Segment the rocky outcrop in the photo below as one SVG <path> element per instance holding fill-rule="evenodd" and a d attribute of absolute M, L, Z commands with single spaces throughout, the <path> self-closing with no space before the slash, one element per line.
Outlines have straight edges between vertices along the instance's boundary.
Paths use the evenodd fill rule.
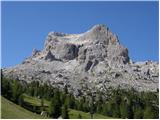
<path fill-rule="evenodd" d="M 44 60 L 46 60 L 50 62 L 54 60 L 56 60 L 55 56 L 52 54 L 50 50 L 49 50 L 44 58 Z"/>
<path fill-rule="evenodd" d="M 46 38 L 43 51 L 39 51 L 34 49 L 31 56 L 24 60 L 23 63 L 9 68 L 4 68 L 3 71 L 4 76 L 9 77 L 17 78 L 21 80 L 29 81 L 38 80 L 43 82 L 47 82 L 57 87 L 63 88 L 65 84 L 68 85 L 70 91 L 77 95 L 85 95 L 89 91 L 95 92 L 98 90 L 104 92 L 111 86 L 115 87 L 119 86 L 126 89 L 132 87 L 136 90 L 141 91 L 156 91 L 158 88 L 159 80 L 158 82 L 159 77 L 158 62 L 147 61 L 143 62 L 133 62 L 129 57 L 128 53 L 128 49 L 121 45 L 118 39 L 117 35 L 113 34 L 108 28 L 103 25 L 96 25 L 86 32 L 81 34 L 67 34 L 54 32 L 50 32 Z"/>
<path fill-rule="evenodd" d="M 32 53 L 32 57 L 38 57 L 36 56 L 40 55 L 40 51 L 36 49 L 33 49 Z"/>
<path fill-rule="evenodd" d="M 78 47 L 76 45 L 72 44 L 71 44 L 65 43 L 67 44 L 60 44 L 57 49 L 57 54 L 58 54 L 60 59 L 67 60 L 71 60 L 77 57 L 78 55 Z"/>

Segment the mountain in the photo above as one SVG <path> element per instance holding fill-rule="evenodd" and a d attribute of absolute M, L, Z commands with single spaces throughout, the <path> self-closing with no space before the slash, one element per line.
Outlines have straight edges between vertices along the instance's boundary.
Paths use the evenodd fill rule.
<path fill-rule="evenodd" d="M 117 36 L 110 31 L 109 28 L 103 25 L 94 25 L 91 29 L 84 33 L 78 34 L 67 34 L 56 32 L 50 32 L 46 38 L 43 50 L 41 51 L 34 49 L 31 56 L 25 59 L 22 63 L 12 67 L 2 69 L 4 76 L 7 77 L 17 79 L 22 81 L 29 82 L 35 80 L 41 81 L 41 83 L 47 82 L 47 83 L 57 87 L 62 88 L 67 85 L 70 92 L 73 92 L 75 96 L 86 95 L 90 91 L 94 93 L 98 90 L 99 91 L 105 92 L 110 86 L 115 88 L 119 87 L 124 89 L 133 88 L 138 91 L 155 91 L 158 89 L 159 79 L 159 63 L 151 61 L 137 62 L 133 62 L 129 57 L 128 53 L 128 49 L 121 45 L 119 41 Z"/>

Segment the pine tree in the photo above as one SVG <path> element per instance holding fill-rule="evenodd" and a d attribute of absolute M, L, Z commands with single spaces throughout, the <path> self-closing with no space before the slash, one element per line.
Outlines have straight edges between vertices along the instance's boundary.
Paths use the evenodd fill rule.
<path fill-rule="evenodd" d="M 127 119 L 127 114 L 128 110 L 127 112 L 127 106 L 125 102 L 121 102 L 120 107 L 121 118 L 125 119 L 126 117 Z"/>
<path fill-rule="evenodd" d="M 18 103 L 18 99 L 21 94 L 22 90 L 20 86 L 20 85 L 17 80 L 14 80 L 13 82 L 12 91 L 13 99 L 15 103 Z"/>
<path fill-rule="evenodd" d="M 156 117 L 153 109 L 152 106 L 146 106 L 145 111 L 144 109 L 144 114 L 143 119 L 155 119 Z"/>
<path fill-rule="evenodd" d="M 75 105 L 75 100 L 73 95 L 69 94 L 68 96 L 67 94 L 67 99 L 68 107 L 74 109 Z"/>
<path fill-rule="evenodd" d="M 86 100 L 84 104 L 83 102 L 83 111 L 85 112 L 89 112 L 89 104 Z"/>
<path fill-rule="evenodd" d="M 143 110 L 139 105 L 134 111 L 134 119 L 142 119 L 143 117 Z"/>
<path fill-rule="evenodd" d="M 44 100 L 45 99 L 41 98 L 41 110 L 44 111 Z"/>
<path fill-rule="evenodd" d="M 3 96 L 9 99 L 13 98 L 12 97 L 12 89 L 11 82 L 7 79 L 2 76 L 1 83 L 1 91 Z"/>
<path fill-rule="evenodd" d="M 22 94 L 21 94 L 18 99 L 18 104 L 21 106 L 23 106 L 24 103 L 24 99 Z"/>
<path fill-rule="evenodd" d="M 40 85 L 39 81 L 35 81 L 34 84 L 34 96 L 36 96 L 36 98 L 39 94 L 39 90 L 37 89 L 39 89 L 39 85 Z"/>
<path fill-rule="evenodd" d="M 97 113 L 102 113 L 102 104 L 98 103 L 97 106 Z"/>
<path fill-rule="evenodd" d="M 65 104 L 62 108 L 62 118 L 65 119 L 69 119 L 68 110 L 67 104 L 66 106 Z"/>
<path fill-rule="evenodd" d="M 55 90 L 55 93 L 53 99 L 51 101 L 50 108 L 49 112 L 51 117 L 54 118 L 58 118 L 61 114 L 61 104 L 60 99 L 59 90 Z"/>
<path fill-rule="evenodd" d="M 28 92 L 30 96 L 34 96 L 34 87 L 33 82 L 32 82 L 28 84 L 28 89 L 29 87 Z"/>
<path fill-rule="evenodd" d="M 60 116 L 61 112 L 61 108 L 59 102 L 59 101 L 54 98 L 53 98 L 52 102 L 51 100 L 50 111 L 49 112 L 51 117 L 54 118 L 58 118 Z"/>
<path fill-rule="evenodd" d="M 67 95 L 63 92 L 60 97 L 60 99 L 62 102 L 62 104 L 67 104 L 69 102 L 65 103 L 67 100 Z"/>
<path fill-rule="evenodd" d="M 81 100 L 78 102 L 78 110 L 83 111 L 83 99 L 79 99 Z"/>
<path fill-rule="evenodd" d="M 64 88 L 64 93 L 67 94 L 68 94 L 68 88 L 66 84 Z"/>
<path fill-rule="evenodd" d="M 55 89 L 54 90 L 54 100 L 55 98 L 58 102 L 59 100 L 59 104 L 61 108 L 62 107 L 62 103 L 60 97 L 60 92 L 58 88 L 57 88 Z"/>
<path fill-rule="evenodd" d="M 127 106 L 127 118 L 132 119 L 133 119 L 133 113 L 132 106 L 133 105 L 129 104 Z"/>
<path fill-rule="evenodd" d="M 93 96 L 92 98 L 91 96 L 90 107 L 90 113 L 91 119 L 93 119 L 93 115 L 95 111 L 94 100 Z"/>
<path fill-rule="evenodd" d="M 103 109 L 103 113 L 104 115 L 112 117 L 113 113 L 111 100 L 110 102 L 109 100 L 108 102 L 104 104 Z"/>
<path fill-rule="evenodd" d="M 82 119 L 81 113 L 80 115 L 79 113 L 77 119 Z"/>
<path fill-rule="evenodd" d="M 112 116 L 116 118 L 119 118 L 120 116 L 120 110 L 119 105 L 118 105 L 114 103 L 112 104 L 112 108 L 111 108 L 113 112 L 112 111 Z"/>
<path fill-rule="evenodd" d="M 102 114 L 104 115 L 109 116 L 108 113 L 108 107 L 107 103 L 104 103 L 103 106 L 102 110 L 103 110 Z"/>
<path fill-rule="evenodd" d="M 133 102 L 129 99 L 125 97 L 125 100 L 121 101 L 120 108 L 121 118 L 127 118 L 132 119 L 133 117 L 132 103 Z"/>

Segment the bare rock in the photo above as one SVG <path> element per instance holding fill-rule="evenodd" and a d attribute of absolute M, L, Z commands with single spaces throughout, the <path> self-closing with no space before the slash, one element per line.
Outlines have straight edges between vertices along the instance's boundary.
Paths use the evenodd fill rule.
<path fill-rule="evenodd" d="M 137 62 L 133 62 L 129 57 L 127 48 L 121 45 L 118 39 L 117 35 L 113 34 L 109 29 L 109 28 L 103 25 L 94 25 L 91 29 L 84 33 L 78 34 L 68 34 L 56 32 L 51 32 L 47 35 L 44 46 L 44 49 L 41 51 L 34 49 L 31 56 L 24 60 L 23 63 L 12 67 L 2 69 L 4 76 L 26 81 L 30 81 L 37 80 L 42 82 L 49 82 L 54 86 L 62 88 L 68 84 L 70 92 L 74 93 L 76 96 L 85 95 L 89 92 L 93 92 L 93 94 L 97 90 L 107 93 L 106 91 L 110 86 L 115 87 L 121 87 L 125 89 L 132 88 L 138 91 L 156 91 L 158 87 L 159 81 L 159 63 L 151 61 Z"/>
<path fill-rule="evenodd" d="M 57 52 L 59 56 L 60 59 L 69 60 L 71 60 L 77 57 L 78 55 L 78 50 L 77 46 L 73 44 L 70 44 L 66 43 L 68 44 L 63 44 L 59 45 Z"/>
<path fill-rule="evenodd" d="M 40 55 L 40 50 L 34 49 L 33 48 L 32 55 L 34 57 L 35 57 L 39 55 Z"/>
<path fill-rule="evenodd" d="M 49 50 L 46 55 L 44 59 L 48 61 L 51 61 L 56 60 L 55 56 L 52 54 L 50 50 Z"/>

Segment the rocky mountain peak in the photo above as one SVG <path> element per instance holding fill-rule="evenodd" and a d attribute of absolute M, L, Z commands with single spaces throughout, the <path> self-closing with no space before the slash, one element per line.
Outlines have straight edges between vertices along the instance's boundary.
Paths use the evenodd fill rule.
<path fill-rule="evenodd" d="M 118 39 L 117 35 L 114 34 L 108 29 L 109 28 L 99 24 L 94 26 L 86 32 L 79 34 L 68 34 L 56 32 L 50 32 L 47 36 L 45 40 L 44 49 L 40 51 L 34 49 L 31 56 L 26 59 L 23 63 L 9 68 L 3 69 L 4 76 L 16 78 L 20 80 L 28 81 L 37 80 L 44 82 L 48 82 L 56 86 L 63 88 L 66 83 L 69 87 L 70 85 L 70 89 L 75 95 L 79 95 L 78 91 L 82 91 L 85 95 L 88 90 L 93 91 L 99 90 L 104 92 L 110 86 L 115 87 L 120 86 L 123 88 L 133 88 L 139 91 L 155 91 L 158 87 L 158 77 L 159 79 L 158 63 L 152 61 L 146 64 L 143 61 L 141 65 L 140 62 L 133 63 L 128 54 L 128 49 L 121 45 Z M 41 72 L 46 71 L 48 72 Z"/>
<path fill-rule="evenodd" d="M 109 28 L 102 24 L 96 24 L 98 25 L 94 25 L 89 31 L 91 32 L 95 32 L 108 31 Z"/>
<path fill-rule="evenodd" d="M 92 27 L 91 29 L 84 33 L 80 34 L 71 34 L 57 33 L 53 32 L 49 33 L 45 41 L 44 51 L 49 51 L 49 50 L 58 58 L 64 60 L 72 60 L 76 58 L 78 58 L 78 59 L 80 63 L 84 63 L 86 59 L 90 60 L 92 59 L 93 60 L 97 59 L 101 61 L 105 60 L 106 61 L 110 64 L 114 64 L 119 65 L 125 64 L 129 62 L 128 50 L 121 45 L 120 44 L 118 40 L 118 37 L 110 32 L 108 28 L 103 25 L 101 25 L 100 24 Z"/>
<path fill-rule="evenodd" d="M 104 25 L 100 24 L 93 26 L 92 28 L 85 33 L 87 37 L 93 40 L 98 41 L 104 42 L 104 43 L 108 45 L 109 44 L 119 44 L 118 38 L 117 35 L 113 34 L 109 29 L 109 28 Z"/>
<path fill-rule="evenodd" d="M 51 32 L 47 35 L 49 36 L 53 36 L 62 37 L 66 35 L 67 35 L 67 34 L 59 32 Z"/>

